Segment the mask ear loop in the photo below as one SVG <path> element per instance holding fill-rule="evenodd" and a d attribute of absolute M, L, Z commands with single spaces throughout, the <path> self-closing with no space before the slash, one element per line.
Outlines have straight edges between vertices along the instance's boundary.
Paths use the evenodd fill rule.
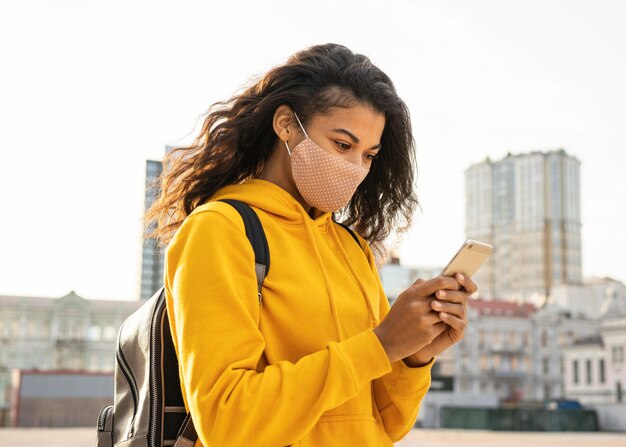
<path fill-rule="evenodd" d="M 304 128 L 297 115 L 294 110 L 294 115 L 296 118 L 298 122 L 300 127 L 307 139 L 310 139 Z M 284 141 L 289 155 L 291 156 L 292 154 L 287 142 L 288 141 Z"/>
<path fill-rule="evenodd" d="M 304 128 L 297 115 L 294 110 L 294 115 L 296 118 L 301 128 L 307 139 L 309 139 L 309 137 Z"/>

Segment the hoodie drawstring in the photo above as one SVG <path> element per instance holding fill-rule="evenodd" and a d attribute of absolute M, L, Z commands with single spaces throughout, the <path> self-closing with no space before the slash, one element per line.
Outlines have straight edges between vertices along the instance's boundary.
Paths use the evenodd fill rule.
<path fill-rule="evenodd" d="M 302 209 L 304 223 L 315 252 L 319 264 L 321 269 L 328 295 L 331 311 L 333 318 L 336 332 L 337 340 L 340 341 L 344 339 L 344 336 L 342 332 L 335 299 L 325 266 L 322 258 L 311 227 L 310 218 Z"/>
<path fill-rule="evenodd" d="M 349 268 L 353 276 L 356 280 L 362 292 L 368 308 L 370 316 L 372 327 L 376 327 L 380 322 L 378 316 L 373 309 L 372 300 L 367 288 L 366 288 L 361 279 L 354 268 L 351 261 L 340 240 L 335 227 L 334 223 L 330 220 L 329 225 L 334 238 L 338 245 L 345 261 Z"/>

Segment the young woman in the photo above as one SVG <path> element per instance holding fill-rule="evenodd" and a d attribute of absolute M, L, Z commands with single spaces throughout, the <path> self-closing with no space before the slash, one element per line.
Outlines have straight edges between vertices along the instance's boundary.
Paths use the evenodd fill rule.
<path fill-rule="evenodd" d="M 414 147 L 408 111 L 389 78 L 365 57 L 337 44 L 326 44 L 302 50 L 235 97 L 210 109 L 196 143 L 172 153 L 165 162 L 161 196 L 151 212 L 158 220 L 160 237 L 168 243 L 165 276 L 168 315 L 179 361 L 183 395 L 199 435 L 198 446 L 391 446 L 411 429 L 428 386 L 434 357 L 464 337 L 467 297 L 477 289 L 469 277 L 420 279 L 399 296 L 391 310 L 377 273 L 373 251 L 401 221 L 408 225 L 417 202 L 413 191 Z M 259 305 L 253 255 L 240 215 L 229 205 L 218 200 L 227 198 L 247 203 L 257 212 L 268 240 L 271 262 Z M 333 219 L 339 218 L 358 233 L 358 242 Z"/>

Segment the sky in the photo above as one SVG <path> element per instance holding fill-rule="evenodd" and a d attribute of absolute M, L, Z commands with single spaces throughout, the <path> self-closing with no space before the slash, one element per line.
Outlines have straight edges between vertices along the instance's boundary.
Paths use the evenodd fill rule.
<path fill-rule="evenodd" d="M 581 161 L 583 275 L 609 276 L 626 282 L 626 184 L 624 178 L 626 154 L 626 2 L 617 0 L 437 1 L 361 0 L 301 2 L 285 1 L 70 1 L 0 0 L 0 262 L 0 295 L 61 296 L 73 291 L 86 298 L 127 300 L 139 297 L 143 203 L 146 159 L 161 159 L 166 144 L 179 144 L 194 136 L 209 105 L 224 99 L 295 52 L 317 43 L 336 42 L 366 55 L 389 75 L 410 110 L 417 149 L 418 174 L 417 193 L 422 206 L 397 248 L 403 265 L 436 266 L 445 264 L 464 239 L 464 170 L 488 156 L 497 161 L 508 154 L 562 148 Z"/>

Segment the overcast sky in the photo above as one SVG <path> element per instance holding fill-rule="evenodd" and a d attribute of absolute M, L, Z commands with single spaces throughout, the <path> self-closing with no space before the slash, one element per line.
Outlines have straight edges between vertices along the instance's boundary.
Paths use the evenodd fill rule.
<path fill-rule="evenodd" d="M 58 1 L 0 0 L 0 201 L 0 294 L 60 297 L 72 290 L 87 298 L 135 299 L 139 293 L 141 234 L 146 159 L 161 159 L 165 147 L 191 135 L 210 104 L 228 97 L 253 77 L 284 61 L 291 53 L 316 43 L 338 42 L 367 55 L 392 78 L 411 111 L 418 152 L 418 196 L 423 206 L 398 252 L 406 265 L 434 266 L 444 264 L 464 239 L 464 169 L 488 156 L 497 160 L 511 153 L 563 148 L 581 161 L 584 275 L 608 275 L 626 281 L 626 170 L 626 1 L 585 1 L 424 1 L 364 0 L 299 2 L 287 1 Z"/>

